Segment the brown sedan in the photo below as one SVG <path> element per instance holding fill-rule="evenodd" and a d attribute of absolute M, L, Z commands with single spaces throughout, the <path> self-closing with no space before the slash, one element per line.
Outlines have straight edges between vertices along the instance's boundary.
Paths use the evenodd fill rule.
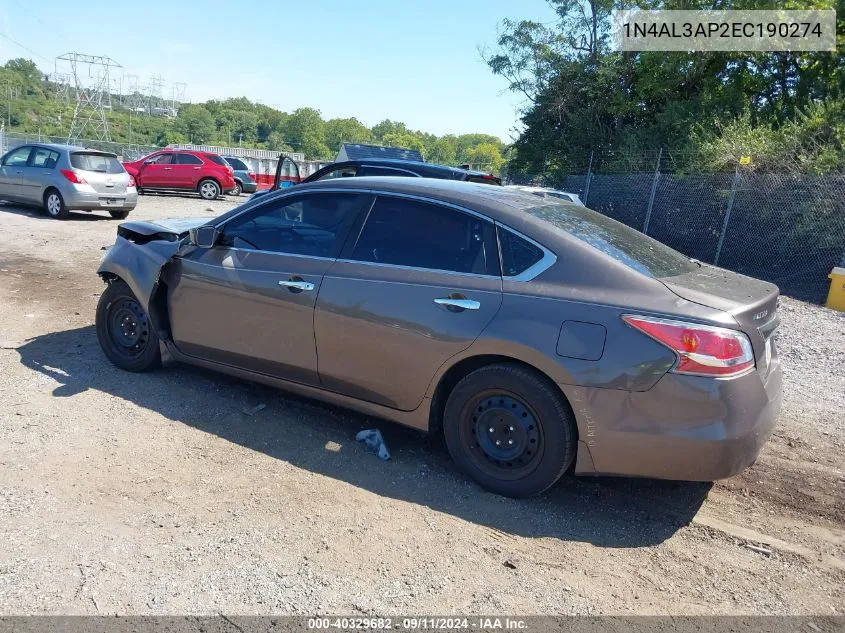
<path fill-rule="evenodd" d="M 781 368 L 773 345 L 778 291 L 773 285 L 693 261 L 654 240 L 586 208 L 496 187 L 424 178 L 355 178 L 311 183 L 257 198 L 208 223 L 207 219 L 124 223 L 98 272 L 108 284 L 97 307 L 97 333 L 106 356 L 123 369 L 143 372 L 171 359 L 198 365 L 348 407 L 429 432 L 443 433 L 454 461 L 482 486 L 505 495 L 526 496 L 548 489 L 570 468 L 578 475 L 609 474 L 700 480 L 731 477 L 752 463 L 774 427 L 781 399 Z"/>

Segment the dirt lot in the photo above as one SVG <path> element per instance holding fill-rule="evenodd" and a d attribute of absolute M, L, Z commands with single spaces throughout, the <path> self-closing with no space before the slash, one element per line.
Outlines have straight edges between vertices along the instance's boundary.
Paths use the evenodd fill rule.
<path fill-rule="evenodd" d="M 785 367 L 785 402 L 781 421 L 757 464 L 738 478 L 712 485 L 640 480 L 567 478 L 541 498 L 517 502 L 482 492 L 451 466 L 442 442 L 372 419 L 188 367 L 175 367 L 144 375 L 125 374 L 107 362 L 96 343 L 93 312 L 103 284 L 93 272 L 114 236 L 116 221 L 81 213 L 63 222 L 8 205 L 0 207 L 0 521 L 0 614 L 354 613 L 365 614 L 453 613 L 582 614 L 845 614 L 845 316 L 784 298 L 779 346 Z M 211 205 L 198 199 L 147 195 L 132 216 L 136 219 L 205 215 L 210 217 L 233 206 L 233 199 Z M 395 458 L 383 463 L 353 440 L 357 430 L 375 426 L 382 428 Z M 268 407 L 251 416 L 243 412 L 263 402 Z"/>

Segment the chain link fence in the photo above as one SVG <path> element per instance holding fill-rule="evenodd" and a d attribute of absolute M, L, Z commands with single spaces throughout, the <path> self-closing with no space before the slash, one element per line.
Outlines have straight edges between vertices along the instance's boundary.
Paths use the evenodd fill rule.
<path fill-rule="evenodd" d="M 520 184 L 533 183 L 578 194 L 587 206 L 643 232 L 693 258 L 776 283 L 784 294 L 821 304 L 825 299 L 829 285 L 828 275 L 835 266 L 845 266 L 845 173 L 813 174 L 802 173 L 799 165 L 785 165 L 780 173 L 759 172 L 753 165 L 736 163 L 732 171 L 721 173 L 697 173 L 682 154 L 661 152 L 623 157 L 593 153 L 585 157 L 583 164 L 569 167 L 568 172 L 535 176 L 511 173 L 507 180 Z"/>
<path fill-rule="evenodd" d="M 87 139 L 81 139 L 73 144 L 92 149 L 114 153 L 123 161 L 134 161 L 159 149 L 157 146 L 120 143 Z M 28 133 L 12 132 L 5 130 L 0 130 L 0 154 L 21 145 L 28 143 L 44 143 L 67 144 L 67 138 Z"/>

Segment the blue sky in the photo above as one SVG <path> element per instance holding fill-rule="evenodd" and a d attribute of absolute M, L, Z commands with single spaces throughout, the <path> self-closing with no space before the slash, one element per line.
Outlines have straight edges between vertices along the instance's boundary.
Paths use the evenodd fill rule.
<path fill-rule="evenodd" d="M 325 118 L 353 116 L 370 126 L 386 118 L 404 121 L 409 127 L 439 134 L 481 132 L 495 134 L 507 141 L 516 123 L 520 98 L 505 91 L 505 80 L 492 75 L 480 58 L 478 46 L 493 45 L 502 18 L 528 18 L 545 22 L 554 20 L 554 13 L 544 0 L 401 0 L 360 2 L 284 0 L 153 0 L 105 2 L 54 0 L 0 0 L 0 63 L 12 57 L 30 57 L 46 72 L 53 72 L 53 58 L 68 51 L 110 56 L 124 66 L 124 73 L 139 75 L 143 84 L 156 72 L 167 82 L 187 82 L 187 98 L 193 102 L 239 95 L 288 111 L 307 105 L 319 109 Z M 38 54 L 29 52 L 8 38 Z"/>

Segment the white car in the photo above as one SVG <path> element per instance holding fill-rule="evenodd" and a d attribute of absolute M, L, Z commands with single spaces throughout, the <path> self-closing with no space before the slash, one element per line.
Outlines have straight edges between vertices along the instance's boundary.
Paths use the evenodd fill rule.
<path fill-rule="evenodd" d="M 554 189 L 534 186 L 516 185 L 507 185 L 507 188 L 515 189 L 536 195 L 540 197 L 552 197 L 571 202 L 581 206 L 585 206 L 578 194 L 566 192 Z"/>

